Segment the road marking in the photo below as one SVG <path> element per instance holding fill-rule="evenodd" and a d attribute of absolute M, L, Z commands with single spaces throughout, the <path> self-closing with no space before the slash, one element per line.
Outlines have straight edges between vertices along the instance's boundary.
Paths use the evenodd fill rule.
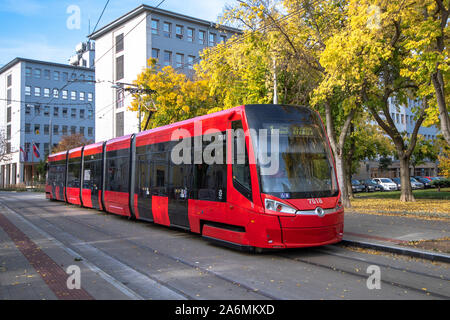
<path fill-rule="evenodd" d="M 186 297 L 168 288 L 163 286 L 154 280 L 128 266 L 116 259 L 108 255 L 102 251 L 71 235 L 65 232 L 58 227 L 47 222 L 50 228 L 53 228 L 60 238 L 65 240 L 78 250 L 78 253 L 69 248 L 46 232 L 12 209 L 7 206 L 4 202 L 0 200 L 4 207 L 13 215 L 67 252 L 75 258 L 81 258 L 83 263 L 94 272 L 98 274 L 105 280 L 127 296 L 132 299 L 143 300 L 145 298 L 133 290 L 86 259 L 80 254 L 90 255 L 101 261 L 124 278 L 126 283 L 133 285 L 143 292 L 152 293 L 156 299 L 186 299 Z"/>

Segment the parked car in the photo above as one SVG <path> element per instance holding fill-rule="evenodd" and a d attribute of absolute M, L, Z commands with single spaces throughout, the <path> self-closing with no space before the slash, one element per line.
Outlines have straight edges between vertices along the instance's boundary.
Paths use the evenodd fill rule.
<path fill-rule="evenodd" d="M 354 193 L 361 192 L 365 191 L 365 186 L 361 184 L 358 180 L 354 179 L 350 182 L 352 182 L 352 190 Z"/>
<path fill-rule="evenodd" d="M 366 179 L 368 180 L 360 180 L 360 183 L 365 186 L 365 192 L 371 192 L 378 191 L 382 191 L 382 187 L 372 181 L 371 179 Z"/>
<path fill-rule="evenodd" d="M 391 179 L 397 186 L 398 190 L 402 189 L 401 188 L 401 179 L 399 178 L 393 178 Z"/>
<path fill-rule="evenodd" d="M 371 180 L 384 188 L 382 189 L 385 191 L 394 191 L 398 190 L 397 186 L 398 185 L 391 180 L 392 179 L 386 178 L 375 178 Z"/>
<path fill-rule="evenodd" d="M 424 189 L 425 187 L 424 183 L 421 182 L 412 177 L 410 177 L 411 185 L 412 189 Z"/>
<path fill-rule="evenodd" d="M 432 187 L 431 180 L 428 179 L 423 177 L 414 177 L 416 180 L 424 185 L 424 188 L 430 188 Z"/>

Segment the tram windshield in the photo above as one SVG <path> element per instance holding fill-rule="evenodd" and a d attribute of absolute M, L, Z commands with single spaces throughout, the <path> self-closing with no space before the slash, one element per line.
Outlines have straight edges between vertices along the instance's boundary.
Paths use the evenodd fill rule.
<path fill-rule="evenodd" d="M 338 196 L 338 190 L 333 163 L 322 124 L 317 114 L 307 108 L 303 107 L 272 105 L 247 105 L 246 110 L 247 117 L 252 136 L 252 140 L 255 151 L 255 155 L 260 181 L 260 186 L 263 193 L 270 194 L 283 199 L 291 199 L 325 197 Z"/>

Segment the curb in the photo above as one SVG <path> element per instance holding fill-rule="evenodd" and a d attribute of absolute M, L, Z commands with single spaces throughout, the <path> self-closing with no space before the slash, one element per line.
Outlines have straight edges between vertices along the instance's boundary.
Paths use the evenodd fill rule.
<path fill-rule="evenodd" d="M 450 263 L 450 255 L 441 253 L 435 253 L 428 251 L 414 249 L 388 245 L 372 243 L 368 242 L 344 239 L 339 243 L 356 246 L 361 248 L 372 249 L 398 254 L 434 261 L 438 261 L 443 262 Z"/>

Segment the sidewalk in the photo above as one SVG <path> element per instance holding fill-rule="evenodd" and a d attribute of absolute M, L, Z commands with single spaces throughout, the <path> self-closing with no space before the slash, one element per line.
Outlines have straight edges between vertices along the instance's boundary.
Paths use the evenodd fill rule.
<path fill-rule="evenodd" d="M 450 254 L 447 243 L 450 238 L 450 221 L 436 220 L 428 220 L 408 217 L 388 215 L 362 214 L 351 212 L 346 212 L 344 220 L 344 243 L 356 245 L 361 247 L 378 249 L 435 260 L 450 261 Z M 429 240 L 436 240 L 444 238 L 448 240 L 441 240 L 438 245 Z M 422 245 L 423 241 L 426 241 L 427 245 Z M 419 241 L 419 243 L 410 243 Z"/>

